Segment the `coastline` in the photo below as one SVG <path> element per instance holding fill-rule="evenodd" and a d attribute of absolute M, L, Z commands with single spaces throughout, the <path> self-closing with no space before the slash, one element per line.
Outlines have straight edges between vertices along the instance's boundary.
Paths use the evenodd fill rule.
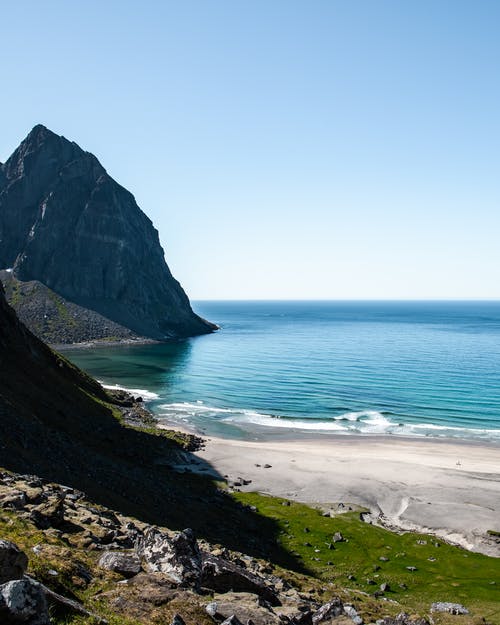
<path fill-rule="evenodd" d="M 74 343 L 53 344 L 49 344 L 50 348 L 56 351 L 61 352 L 73 350 L 107 347 L 113 347 L 139 345 L 159 344 L 163 342 L 158 340 L 144 337 L 139 337 L 136 339 L 131 338 L 129 339 L 119 339 L 115 340 L 99 339 Z"/>
<path fill-rule="evenodd" d="M 337 437 L 331 436 L 324 440 L 308 440 L 253 442 L 211 437 L 205 438 L 205 446 L 195 454 L 236 487 L 246 491 L 254 491 L 298 501 L 337 511 L 339 503 L 370 509 L 369 521 L 397 531 L 412 530 L 434 535 L 470 550 L 500 558 L 500 540 L 488 534 L 488 530 L 500 531 L 500 447 L 490 444 L 464 441 L 367 436 Z M 250 482 L 244 485 L 238 477 Z"/>

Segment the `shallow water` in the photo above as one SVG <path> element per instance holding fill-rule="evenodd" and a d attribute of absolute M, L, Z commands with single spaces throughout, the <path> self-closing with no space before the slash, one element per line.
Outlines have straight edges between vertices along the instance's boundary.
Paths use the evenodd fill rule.
<path fill-rule="evenodd" d="M 198 302 L 193 306 L 198 313 L 222 326 L 218 333 L 166 345 L 123 346 L 68 351 L 68 357 L 104 383 L 132 388 L 145 398 L 159 418 L 215 435 L 242 438 L 298 437 L 307 434 L 391 434 L 500 441 L 500 302 Z"/>

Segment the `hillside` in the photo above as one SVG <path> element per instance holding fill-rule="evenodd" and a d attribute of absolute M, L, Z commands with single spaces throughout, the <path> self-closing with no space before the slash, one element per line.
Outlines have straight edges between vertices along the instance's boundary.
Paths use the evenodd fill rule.
<path fill-rule="evenodd" d="M 500 623 L 495 594 L 500 561 L 410 534 L 400 536 L 362 522 L 356 512 L 337 517 L 294 503 L 228 488 L 226 481 L 189 451 L 203 444 L 199 439 L 155 428 L 141 401 L 124 393 L 109 395 L 102 387 L 41 342 L 21 324 L 0 290 L 0 468 L 0 617 L 7 623 L 96 625 L 106 618 L 111 625 L 216 624 L 237 625 L 251 621 L 257 625 L 321 625 L 359 625 L 376 622 L 380 625 L 428 625 L 430 604 L 444 602 L 445 613 L 432 611 L 434 625 L 455 623 L 446 602 L 467 604 L 460 624 Z M 5 616 L 12 594 L 29 591 L 36 594 L 41 607 L 36 620 L 9 620 Z M 14 541 L 29 557 L 19 555 L 17 548 L 1 540 Z M 20 580 L 29 558 L 29 576 Z M 42 604 L 51 604 L 52 620 Z"/>

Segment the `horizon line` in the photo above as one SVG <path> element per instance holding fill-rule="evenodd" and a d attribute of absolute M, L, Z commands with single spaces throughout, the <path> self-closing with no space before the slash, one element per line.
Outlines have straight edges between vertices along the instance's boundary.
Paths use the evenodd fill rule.
<path fill-rule="evenodd" d="M 471 302 L 500 303 L 500 297 L 492 298 L 487 298 L 482 297 L 478 298 L 306 298 L 302 299 L 294 298 L 215 298 L 211 299 L 203 298 L 190 298 L 190 302 Z"/>

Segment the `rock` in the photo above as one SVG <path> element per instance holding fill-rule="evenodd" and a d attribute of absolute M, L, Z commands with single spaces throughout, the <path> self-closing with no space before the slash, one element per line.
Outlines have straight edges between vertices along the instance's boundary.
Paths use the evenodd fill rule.
<path fill-rule="evenodd" d="M 273 589 L 266 585 L 265 580 L 244 568 L 224 559 L 211 555 L 205 554 L 203 558 L 201 578 L 201 585 L 206 588 L 223 593 L 228 591 L 252 593 L 258 595 L 267 601 L 272 605 L 279 605 L 280 603 L 276 593 Z"/>
<path fill-rule="evenodd" d="M 349 605 L 345 605 L 344 607 L 344 611 L 346 615 L 350 617 L 354 624 L 355 625 L 363 625 L 363 619 L 359 615 L 353 606 Z"/>
<path fill-rule="evenodd" d="M 376 625 L 429 625 L 429 623 L 426 619 L 422 618 L 411 619 L 408 614 L 403 612 L 399 614 L 394 618 L 392 617 L 386 617 L 382 619 L 378 619 L 376 622 Z"/>
<path fill-rule="evenodd" d="M 215 601 L 210 604 L 205 608 L 208 614 L 218 622 L 225 620 L 234 615 L 240 622 L 245 623 L 252 622 L 256 625 L 279 625 L 280 621 L 279 616 L 275 614 L 267 602 L 255 594 L 243 592 L 229 592 L 215 595 Z"/>
<path fill-rule="evenodd" d="M 390 561 L 389 560 L 389 558 L 384 556 L 380 556 L 382 557 L 379 557 L 379 561 L 386 562 Z"/>
<path fill-rule="evenodd" d="M 213 601 L 206 605 L 205 609 L 208 615 L 214 618 L 218 612 L 218 605 L 216 601 Z"/>
<path fill-rule="evenodd" d="M 272 468 L 272 465 L 265 463 L 267 464 L 262 465 L 265 466 L 263 467 L 267 469 L 268 468 Z"/>
<path fill-rule="evenodd" d="M 154 527 L 150 527 L 139 540 L 137 550 L 139 555 L 146 563 L 148 570 L 152 572 L 160 572 L 166 574 L 176 583 L 183 586 L 197 587 L 200 581 L 201 573 L 201 554 L 194 533 L 191 529 L 187 529 L 174 535 L 173 538 Z"/>
<path fill-rule="evenodd" d="M 455 615 L 465 615 L 469 614 L 469 610 L 462 605 L 458 603 L 444 602 L 436 602 L 431 605 L 430 612 L 444 612 Z"/>
<path fill-rule="evenodd" d="M 232 615 L 226 619 L 225 619 L 221 625 L 244 625 L 239 620 L 234 614 Z"/>
<path fill-rule="evenodd" d="M 0 540 L 0 584 L 13 580 L 21 579 L 26 571 L 28 563 L 28 559 L 25 553 L 19 549 L 17 545 L 7 540 Z"/>
<path fill-rule="evenodd" d="M 28 578 L 24 578 L 20 580 L 10 581 L 4 584 L 0 585 L 0 622 L 4 625 L 24 624 L 29 625 L 49 625 L 50 621 L 47 604 L 44 591 L 41 585 L 37 582 Z"/>
<path fill-rule="evenodd" d="M 407 566 L 406 569 L 412 572 L 413 572 L 417 571 L 417 567 L 413 566 Z"/>
<path fill-rule="evenodd" d="M 113 552 L 109 551 L 102 555 L 98 562 L 98 566 L 104 569 L 116 572 L 128 578 L 132 577 L 141 571 L 141 565 L 140 560 L 137 555 L 124 552 Z"/>
<path fill-rule="evenodd" d="M 339 597 L 335 597 L 328 602 L 323 605 L 317 610 L 313 613 L 312 617 L 312 621 L 313 625 L 317 625 L 323 621 L 328 620 L 341 615 L 344 611 L 344 607 L 342 602 Z"/>
<path fill-rule="evenodd" d="M 173 618 L 170 625 L 186 625 L 184 621 L 180 615 L 179 614 L 175 614 L 173 617 Z"/>
<path fill-rule="evenodd" d="M 20 490 L 9 490 L 9 492 L 1 495 L 0 498 L 0 507 L 4 508 L 23 509 L 27 502 L 26 493 Z"/>
<path fill-rule="evenodd" d="M 332 538 L 332 541 L 333 543 L 344 542 L 345 540 L 341 532 L 335 532 L 335 533 Z"/>
<path fill-rule="evenodd" d="M 53 527 L 60 528 L 64 521 L 64 498 L 56 498 L 56 499 L 43 503 L 32 509 L 30 516 L 31 519 L 38 529 L 47 529 Z"/>
<path fill-rule="evenodd" d="M 166 265 L 158 234 L 150 220 L 138 207 L 132 194 L 115 182 L 93 155 L 41 125 L 37 124 L 0 170 L 0 268 L 12 267 L 14 276 L 23 281 L 38 281 L 66 300 L 102 316 L 99 335 L 94 337 L 92 323 L 85 326 L 83 340 L 103 337 L 106 321 L 111 321 L 140 335 L 160 339 L 177 338 L 212 332 L 216 327 L 198 317 L 192 310 L 187 296 Z M 58 314 L 54 321 L 59 322 L 61 338 L 73 329 L 65 314 Z M 68 254 L 67 240 L 71 240 L 71 253 Z"/>
<path fill-rule="evenodd" d="M 383 583 L 380 585 L 380 589 L 382 592 L 386 592 L 390 590 L 390 586 L 389 583 Z"/>

